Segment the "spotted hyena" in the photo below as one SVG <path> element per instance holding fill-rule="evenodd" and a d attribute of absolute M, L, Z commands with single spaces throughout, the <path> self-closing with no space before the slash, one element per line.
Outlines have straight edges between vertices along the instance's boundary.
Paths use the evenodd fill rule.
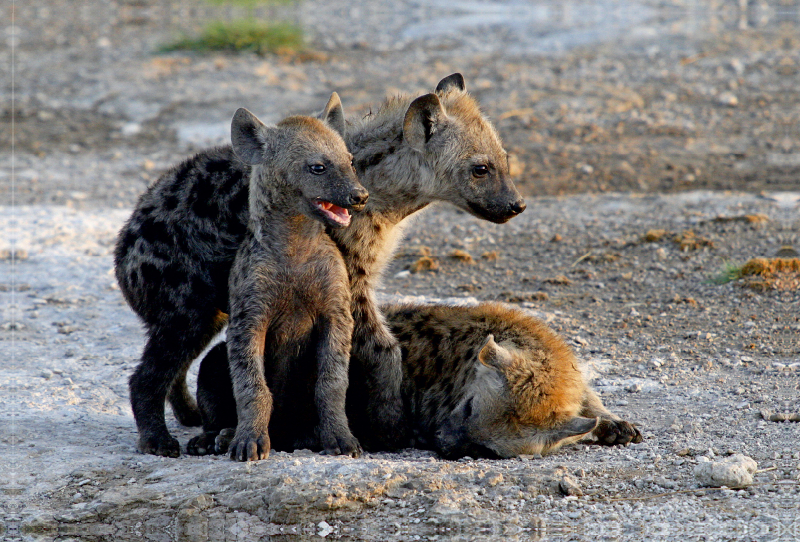
<path fill-rule="evenodd" d="M 608 411 L 595 393 L 586 383 L 573 353 L 563 340 L 539 320 L 515 309 L 488 303 L 473 307 L 403 305 L 383 307 L 389 327 L 400 342 L 403 358 L 404 415 L 412 427 L 403 445 L 435 450 L 444 457 L 514 457 L 522 454 L 547 453 L 569 443 L 589 440 L 608 445 L 642 441 L 641 433 L 634 426 Z M 232 406 L 232 390 L 223 359 L 211 355 L 202 362 L 198 382 L 198 399 L 205 416 L 213 416 L 219 424 L 236 426 L 236 411 Z M 219 434 L 206 434 L 202 453 L 222 453 L 232 432 L 226 429 Z M 360 440 L 371 430 L 369 426 L 353 424 L 353 431 Z M 356 409 L 365 407 L 360 398 L 348 396 L 348 407 Z M 402 434 L 399 424 L 395 431 Z"/>
<path fill-rule="evenodd" d="M 401 394 L 402 366 L 399 346 L 377 308 L 374 290 L 394 251 L 408 217 L 436 201 L 446 201 L 482 219 L 502 223 L 522 212 L 526 208 L 508 173 L 508 156 L 496 131 L 470 94 L 460 73 L 441 79 L 434 92 L 418 97 L 390 97 L 375 113 L 349 123 L 346 139 L 360 181 L 371 195 L 364 211 L 353 216 L 350 227 L 328 232 L 342 253 L 349 275 L 354 323 L 350 393 L 361 397 L 365 407 L 347 414 L 374 427 L 366 446 L 391 447 L 393 432 L 387 431 L 387 424 L 403 417 Z M 177 454 L 177 446 L 166 431 L 162 404 L 167 395 L 179 421 L 195 426 L 201 418 L 186 388 L 185 374 L 190 363 L 223 325 L 228 307 L 227 278 L 233 259 L 246 230 L 249 166 L 236 158 L 228 147 L 203 152 L 167 173 L 143 197 L 121 235 L 117 248 L 117 277 L 129 303 L 146 322 L 149 335 L 141 363 L 131 381 L 132 401 L 145 452 L 167 455 Z M 184 313 L 174 311 L 173 306 L 192 306 L 191 333 Z M 225 348 L 215 349 L 211 356 L 224 356 Z M 174 343 L 165 343 L 161 337 L 175 337 Z M 393 444 L 400 446 L 405 441 L 398 437 Z M 184 269 L 193 269 L 187 281 Z M 212 421 L 205 429 L 218 429 Z M 377 390 L 377 396 L 370 396 L 367 390 Z"/>
<path fill-rule="evenodd" d="M 267 275 L 265 269 L 283 271 L 288 278 L 308 272 L 306 290 L 311 301 L 303 315 L 319 316 L 334 328 L 335 346 L 325 367 L 348 361 L 352 321 L 348 283 L 341 256 L 325 232 L 325 227 L 341 227 L 350 207 L 363 207 L 367 191 L 359 184 L 352 166 L 352 158 L 342 139 L 344 124 L 339 98 L 334 93 L 322 116 L 326 123 L 306 117 L 289 118 L 276 127 L 266 128 L 245 112 L 236 113 L 231 131 L 238 150 L 214 149 L 185 162 L 163 177 L 143 195 L 133 215 L 120 233 L 115 256 L 117 276 L 126 299 L 145 321 L 149 337 L 141 363 L 130 380 L 131 400 L 139 434 L 139 447 L 143 452 L 174 456 L 179 455 L 179 443 L 169 435 L 164 420 L 164 400 L 168 391 L 182 423 L 200 424 L 196 411 L 189 408 L 184 375 L 190 361 L 199 354 L 228 321 L 229 303 L 228 276 L 238 249 L 250 249 L 249 259 L 239 255 L 239 269 L 254 266 L 260 279 Z M 240 324 L 254 304 L 241 301 L 256 298 L 264 281 L 244 281 L 240 272 L 235 283 L 236 315 L 231 327 L 238 349 L 245 333 Z M 242 376 L 236 384 L 262 398 L 252 404 L 261 410 L 261 417 L 269 415 L 264 390 Z M 295 346 L 307 343 L 302 333 L 322 333 L 316 324 L 311 331 L 298 323 Z M 316 246 L 317 253 L 291 252 L 297 246 Z M 266 243 L 274 259 L 272 268 L 264 251 L 255 250 Z M 320 407 L 330 408 L 324 392 L 317 397 Z M 267 316 L 259 313 L 256 317 L 266 333 Z M 297 322 L 271 317 L 289 329 Z M 291 302 L 286 283 L 277 282 Z M 316 340 L 327 341 L 328 329 Z M 237 356 L 236 367 L 246 364 Z M 296 260 L 284 257 L 289 251 Z"/>
<path fill-rule="evenodd" d="M 608 411 L 593 390 L 586 384 L 573 352 L 560 337 L 539 320 L 515 309 L 488 303 L 474 307 L 428 306 L 405 305 L 385 307 L 384 311 L 391 329 L 401 343 L 404 364 L 405 408 L 413 429 L 411 445 L 435 450 L 445 457 L 472 456 L 514 457 L 521 454 L 546 453 L 566 444 L 583 439 L 591 439 L 607 445 L 642 441 L 641 434 L 634 426 Z"/>

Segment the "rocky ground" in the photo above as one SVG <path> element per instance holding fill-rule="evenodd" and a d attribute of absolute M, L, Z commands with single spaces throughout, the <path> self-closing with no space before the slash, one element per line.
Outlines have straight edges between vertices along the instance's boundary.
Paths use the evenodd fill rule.
<path fill-rule="evenodd" d="M 638 3 L 580 4 L 375 3 L 314 1 L 266 10 L 304 22 L 312 52 L 271 57 L 152 53 L 179 28 L 190 29 L 227 9 L 143 0 L 70 4 L 54 0 L 41 5 L 16 5 L 16 27 L 7 27 L 3 71 L 15 61 L 13 106 L 11 74 L 3 73 L 3 107 L 1 145 L 0 339 L 7 361 L 0 375 L 1 535 L 7 539 L 257 539 L 272 536 L 377 540 L 518 538 L 540 540 L 800 540 L 800 424 L 763 418 L 800 413 L 800 295 L 794 270 L 739 277 L 729 272 L 755 257 L 793 256 L 800 247 L 800 194 L 796 73 L 800 61 L 794 4 Z M 445 206 L 430 209 L 414 222 L 381 290 L 386 301 L 414 295 L 421 301 L 504 301 L 534 312 L 571 342 L 609 408 L 642 427 L 645 441 L 622 449 L 575 445 L 543 458 L 444 461 L 424 451 L 369 455 L 361 459 L 328 458 L 304 452 L 274 454 L 266 461 L 243 466 L 221 458 L 159 458 L 137 454 L 126 383 L 143 345 L 142 329 L 114 286 L 111 258 L 114 237 L 138 195 L 167 165 L 204 146 L 224 140 L 231 113 L 243 105 L 268 120 L 321 108 L 331 90 L 339 91 L 348 112 L 362 115 L 391 92 L 423 92 L 452 71 L 462 71 L 514 155 L 513 166 L 530 207 L 506 226 L 486 224 Z M 742 489 L 702 489 L 693 472 L 698 464 L 741 452 L 758 462 L 752 485 Z M 194 433 L 170 419 L 170 429 L 183 443 Z"/>

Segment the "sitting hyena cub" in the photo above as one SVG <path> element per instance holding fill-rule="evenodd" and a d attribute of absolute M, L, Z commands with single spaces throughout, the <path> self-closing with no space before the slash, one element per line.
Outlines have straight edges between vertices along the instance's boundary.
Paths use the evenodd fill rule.
<path fill-rule="evenodd" d="M 258 177 L 250 178 L 253 166 L 240 160 L 230 146 L 206 150 L 169 170 L 143 194 L 132 215 L 120 232 L 115 251 L 115 271 L 123 296 L 145 323 L 148 335 L 141 362 L 130 379 L 131 403 L 139 434 L 139 451 L 166 456 L 178 456 L 181 448 L 165 426 L 164 405 L 168 397 L 178 420 L 185 425 L 200 425 L 201 418 L 186 388 L 184 376 L 192 360 L 199 355 L 228 322 L 229 304 L 229 277 L 235 256 L 246 236 L 251 215 L 250 202 L 268 219 L 263 198 L 254 198 Z M 335 279 L 341 271 L 341 257 L 329 240 L 315 237 L 323 225 L 306 217 L 309 213 L 334 228 L 341 227 L 347 206 L 362 207 L 367 195 L 357 182 L 350 164 L 351 158 L 339 136 L 344 130 L 344 117 L 338 96 L 334 94 L 322 114 L 324 124 L 308 118 L 289 118 L 277 128 L 263 129 L 256 122 L 240 123 L 239 140 L 241 150 L 258 137 L 266 138 L 261 144 L 275 144 L 247 154 L 248 159 L 271 160 L 271 167 L 261 167 L 261 175 L 278 174 L 285 190 L 280 195 L 292 201 L 273 203 L 280 224 L 297 236 L 306 228 L 313 240 L 302 239 L 298 247 L 320 247 L 318 255 L 299 250 L 296 257 L 309 256 L 312 263 L 334 275 L 325 292 L 347 290 L 347 274 L 342 284 Z M 288 245 L 277 229 L 253 223 L 255 238 L 267 239 L 274 236 L 279 255 Z M 312 271 L 315 265 L 300 265 L 299 274 Z M 335 199 L 336 208 L 313 198 Z M 341 302 L 346 308 L 350 301 L 348 292 Z M 329 305 L 333 312 L 340 306 L 337 301 Z"/>
<path fill-rule="evenodd" d="M 230 320 L 227 334 L 228 354 L 239 423 L 229 449 L 231 457 L 241 461 L 267 458 L 270 448 L 271 387 L 279 399 L 278 408 L 291 410 L 294 421 L 272 429 L 278 438 L 334 454 L 360 455 L 361 448 L 350 430 L 344 413 L 353 322 L 347 271 L 339 251 L 325 232 L 325 227 L 340 228 L 350 225 L 349 209 L 362 209 L 368 196 L 356 175 L 349 152 L 341 136 L 344 132 L 343 114 L 336 130 L 311 117 L 290 117 L 272 128 L 264 125 L 246 109 L 239 109 L 232 121 L 232 141 L 235 154 L 252 168 L 250 187 L 250 216 L 247 235 L 236 255 L 229 280 Z M 306 376 L 303 382 L 293 382 L 285 376 L 299 367 Z"/>
<path fill-rule="evenodd" d="M 475 307 L 427 306 L 406 305 L 383 307 L 388 325 L 399 341 L 402 353 L 405 415 L 413 433 L 404 445 L 435 450 L 448 459 L 462 456 L 506 458 L 523 454 L 548 453 L 563 445 L 582 440 L 591 440 L 608 445 L 641 442 L 642 436 L 634 426 L 606 410 L 597 395 L 586 384 L 575 357 L 563 340 L 539 320 L 514 309 L 487 303 Z M 202 361 L 198 381 L 198 401 L 204 416 L 215 421 L 218 427 L 236 425 L 236 411 L 224 360 L 209 356 Z M 231 431 L 221 431 L 214 444 L 189 453 L 223 453 Z M 348 395 L 348 409 L 364 408 L 360 397 Z M 361 439 L 369 429 L 368 425 L 355 424 L 351 429 Z M 217 434 L 210 432 L 203 435 L 209 444 Z"/>
<path fill-rule="evenodd" d="M 411 445 L 435 450 L 444 457 L 481 456 L 508 458 L 522 454 L 547 453 L 565 444 L 588 439 L 607 445 L 641 442 L 641 434 L 634 426 L 608 411 L 594 391 L 587 386 L 573 352 L 560 337 L 539 320 L 514 309 L 487 303 L 475 307 L 427 306 L 404 305 L 383 307 L 389 326 L 400 342 L 403 355 L 406 412 L 414 433 Z"/>

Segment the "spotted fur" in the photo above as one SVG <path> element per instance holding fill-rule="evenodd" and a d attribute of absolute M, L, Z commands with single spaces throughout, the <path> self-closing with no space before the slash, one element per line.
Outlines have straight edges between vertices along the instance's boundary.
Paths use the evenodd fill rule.
<path fill-rule="evenodd" d="M 328 232 L 342 254 L 349 274 L 354 324 L 352 344 L 350 393 L 361 398 L 366 407 L 347 414 L 369 423 L 373 442 L 361 442 L 367 446 L 392 446 L 389 428 L 403 416 L 400 388 L 402 369 L 399 345 L 386 326 L 375 301 L 374 290 L 401 236 L 406 218 L 435 201 L 447 201 L 480 218 L 503 223 L 524 210 L 525 205 L 509 176 L 507 156 L 497 132 L 466 90 L 461 74 L 454 74 L 441 80 L 435 92 L 416 98 L 400 97 L 387 100 L 378 112 L 349 124 L 346 139 L 361 183 L 371 194 L 365 210 L 353 217 L 350 228 Z M 145 195 L 121 233 L 116 252 L 116 273 L 125 297 L 149 329 L 143 360 L 131 382 L 132 403 L 139 428 L 152 424 L 160 435 L 166 432 L 162 403 L 168 389 L 170 402 L 180 421 L 194 425 L 200 417 L 185 387 L 185 374 L 189 365 L 220 327 L 218 314 L 227 310 L 227 275 L 247 225 L 247 178 L 248 166 L 237 161 L 227 148 L 202 153 L 164 176 Z M 143 238 L 143 225 L 152 219 L 168 230 L 155 243 Z M 205 200 L 209 209 L 198 214 L 190 202 Z M 174 280 L 167 284 L 165 270 L 175 268 Z M 175 344 L 167 344 L 162 338 L 180 336 Z M 168 187 L 175 185 L 183 187 L 177 194 Z M 236 201 L 239 207 L 226 207 L 228 201 Z M 476 166 L 485 166 L 480 175 L 476 175 Z M 210 162 L 215 173 L 205 174 Z M 220 220 L 215 220 L 212 210 L 220 212 Z M 160 448 L 144 447 L 153 454 Z M 229 221 L 221 215 L 233 212 Z"/>
<path fill-rule="evenodd" d="M 405 415 L 412 428 L 402 445 L 435 450 L 445 457 L 512 457 L 524 454 L 547 453 L 579 440 L 591 440 L 608 445 L 642 441 L 641 433 L 634 426 L 608 411 L 593 390 L 587 386 L 573 353 L 563 340 L 538 319 L 501 305 L 488 303 L 473 307 L 403 305 L 383 307 L 389 327 L 400 342 L 403 359 L 403 391 Z M 214 402 L 200 402 L 211 415 L 232 426 L 236 424 L 236 412 L 229 407 L 231 388 L 224 375 L 215 378 L 210 372 L 226 363 L 211 356 L 202 362 L 197 397 L 215 396 Z M 227 435 L 207 434 L 203 453 L 225 451 Z M 372 429 L 367 425 L 354 422 L 351 427 L 357 437 L 362 438 Z M 353 410 L 365 408 L 361 399 L 348 394 L 348 406 Z M 392 432 L 402 434 L 398 419 Z"/>
<path fill-rule="evenodd" d="M 322 388 L 307 401 L 318 408 L 321 446 L 330 451 L 337 450 L 337 440 L 347 443 L 338 448 L 349 453 L 358 449 L 344 419 L 344 401 L 352 322 L 347 274 L 339 252 L 325 232 L 312 200 L 330 201 L 342 207 L 362 206 L 367 194 L 352 169 L 352 157 L 342 140 L 341 103 L 334 93 L 322 117 L 336 126 L 340 133 L 317 119 L 294 116 L 269 129 L 244 110 L 238 111 L 231 130 L 237 153 L 218 148 L 184 163 L 162 179 L 142 197 L 136 211 L 120 233 L 115 256 L 117 274 L 123 294 L 147 325 L 148 340 L 141 362 L 130 381 L 131 400 L 139 434 L 140 451 L 176 457 L 181 449 L 166 429 L 163 410 L 167 391 L 181 422 L 199 424 L 188 404 L 184 377 L 189 364 L 231 318 L 229 335 L 236 394 L 247 408 L 242 411 L 243 449 L 260 440 L 266 451 L 256 448 L 255 455 L 268 453 L 269 392 L 264 381 L 264 335 L 272 339 L 266 369 L 276 371 L 291 360 L 310 356 L 313 374 Z M 280 312 L 280 303 L 268 303 L 269 295 L 279 295 L 281 302 L 304 310 Z M 233 201 L 248 208 L 232 217 L 224 204 Z M 323 175 L 311 174 L 308 161 L 328 166 Z M 214 213 L 199 215 L 212 206 L 220 223 L 213 224 Z M 203 183 L 215 180 L 211 193 Z M 292 305 L 301 291 L 304 302 Z M 200 177 L 213 170 L 210 180 Z M 251 458 L 250 449 L 239 455 Z M 240 232 L 240 220 L 244 219 L 245 229 Z M 243 182 L 248 190 L 237 188 Z"/>

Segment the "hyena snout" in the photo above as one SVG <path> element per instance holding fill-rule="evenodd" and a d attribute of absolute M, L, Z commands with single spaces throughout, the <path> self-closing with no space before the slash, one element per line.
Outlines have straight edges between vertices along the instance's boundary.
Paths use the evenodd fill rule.
<path fill-rule="evenodd" d="M 527 206 L 523 199 L 520 197 L 517 201 L 513 202 L 510 206 L 510 212 L 514 215 L 520 214 L 525 210 Z"/>
<path fill-rule="evenodd" d="M 368 192 L 365 188 L 361 187 L 354 187 L 350 192 L 348 198 L 349 204 L 351 209 L 358 211 L 362 210 L 366 204 L 369 198 Z"/>

